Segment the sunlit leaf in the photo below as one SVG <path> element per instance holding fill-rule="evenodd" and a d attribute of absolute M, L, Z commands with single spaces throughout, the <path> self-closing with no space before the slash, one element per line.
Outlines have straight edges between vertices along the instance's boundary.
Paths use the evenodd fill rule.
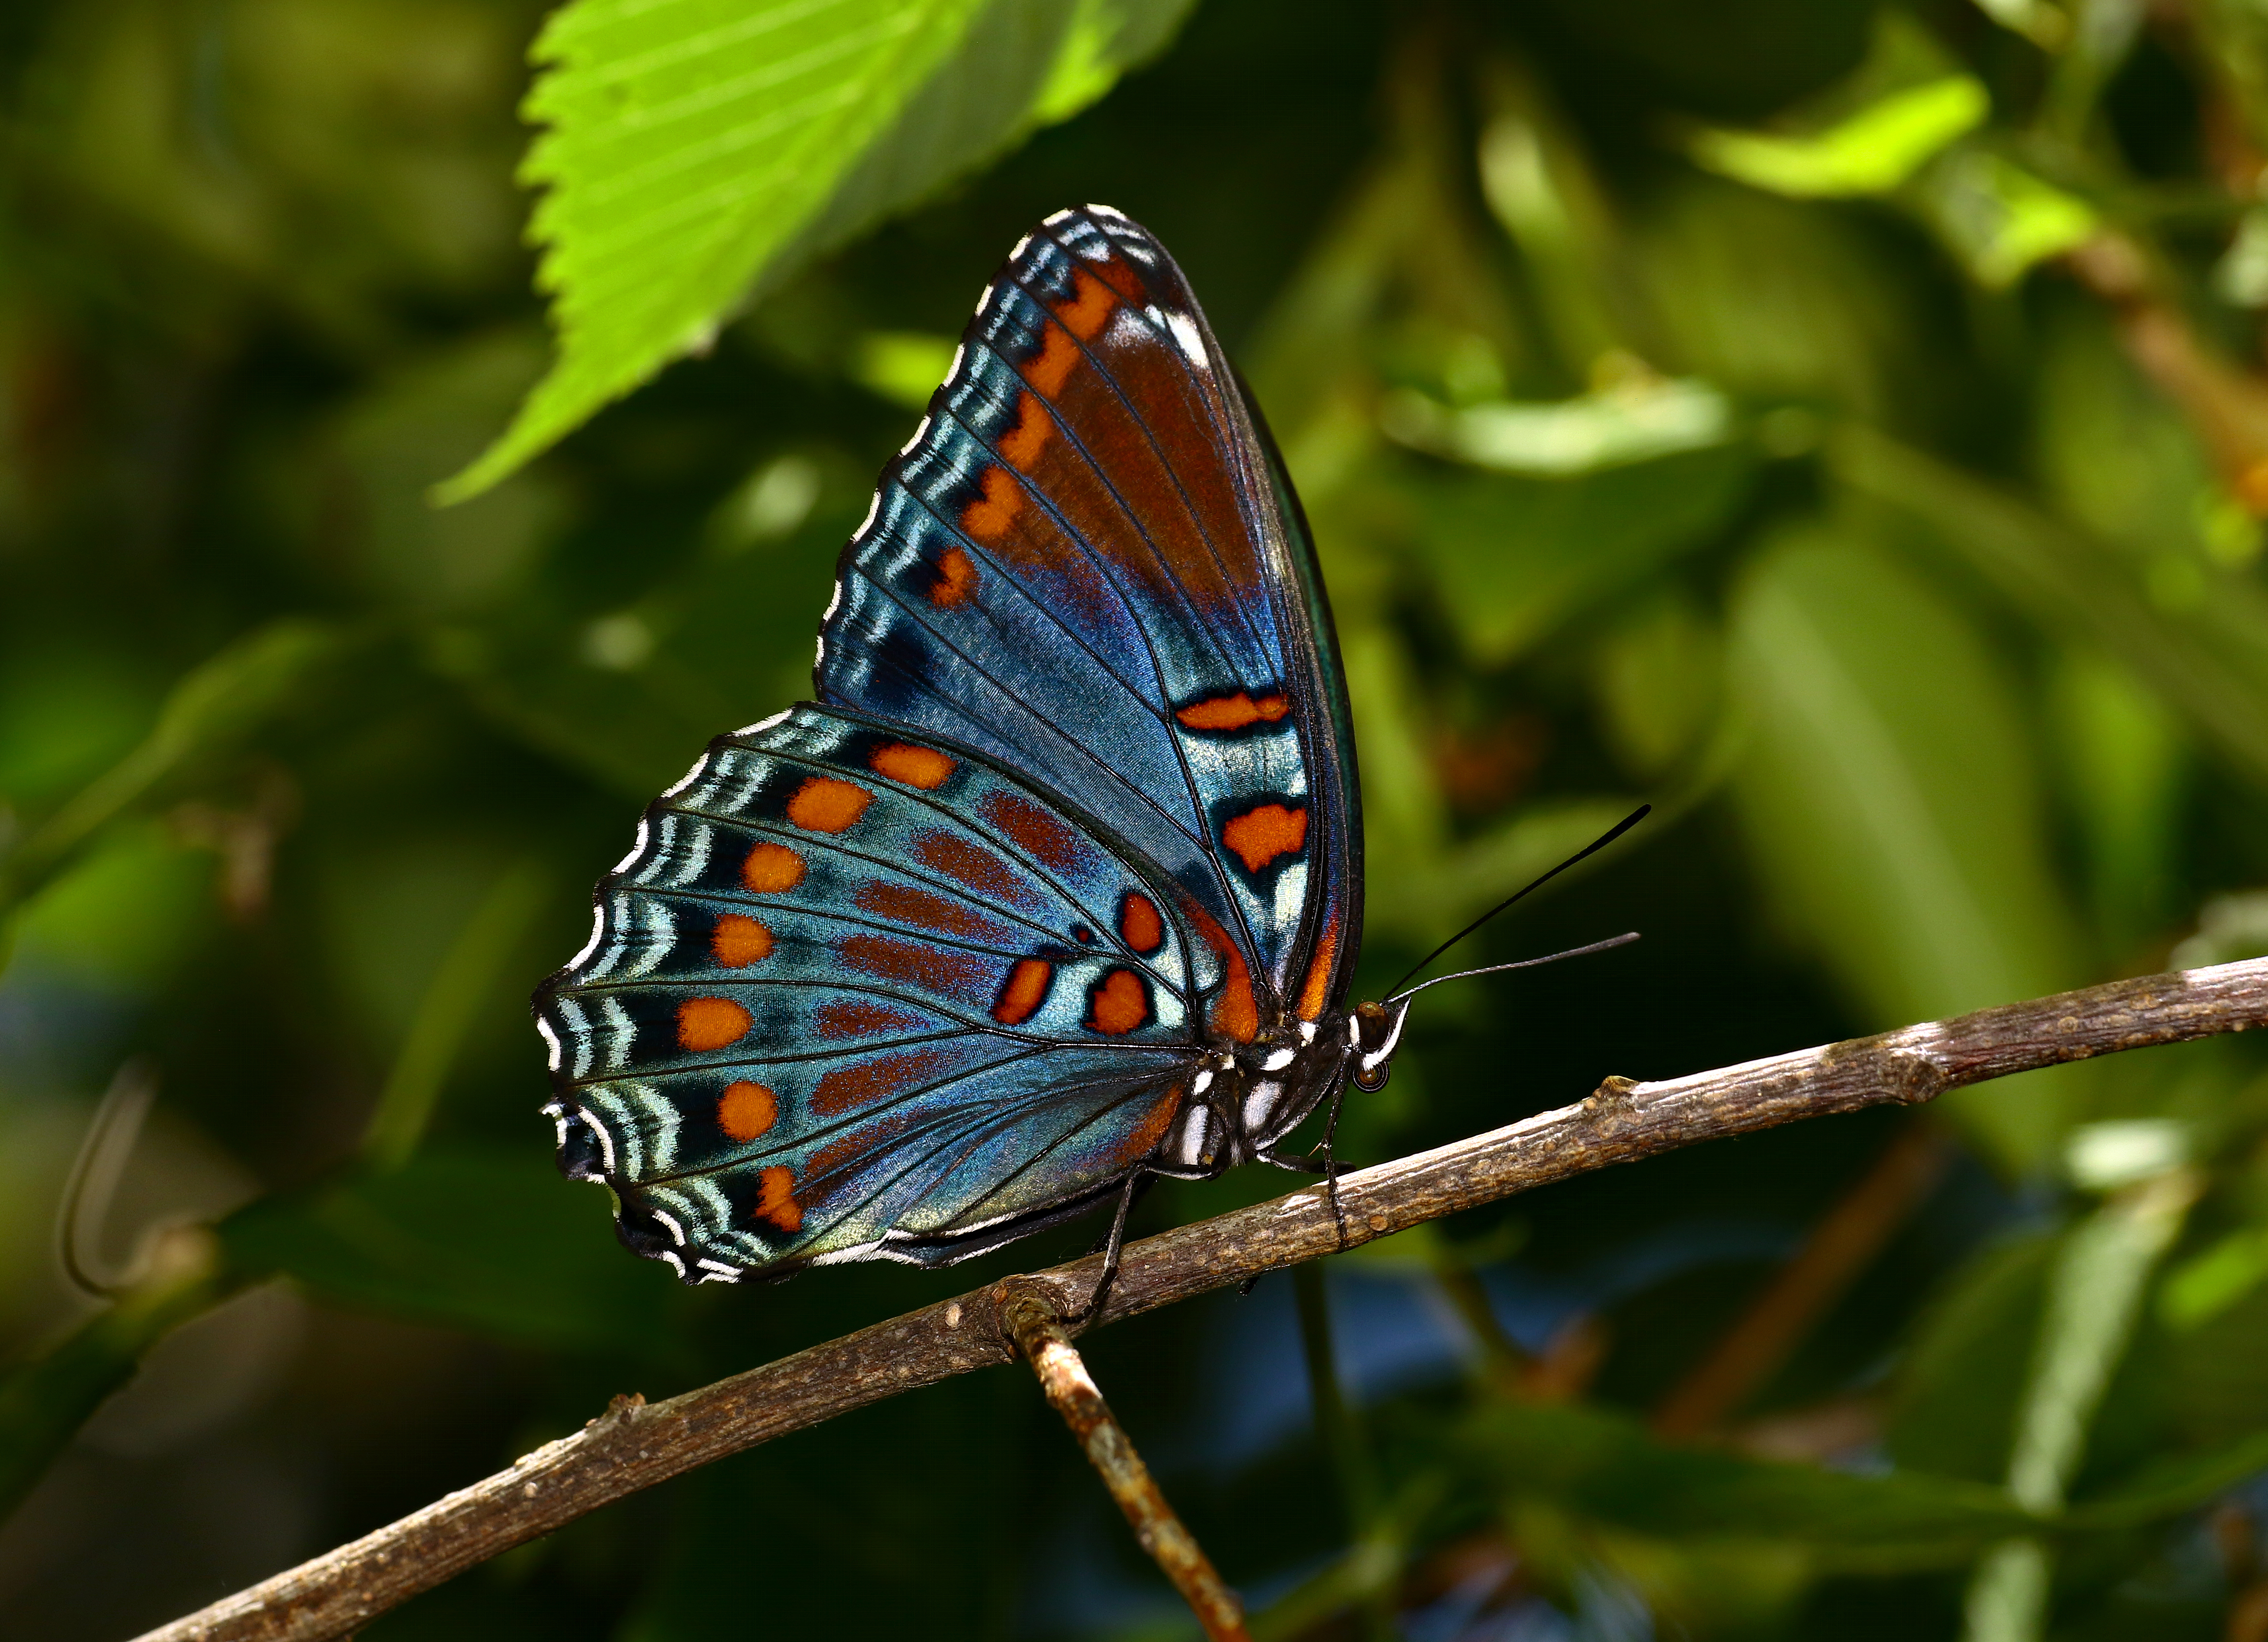
<path fill-rule="evenodd" d="M 1451 409 L 1415 393 L 1396 394 L 1381 409 L 1381 425 L 1389 435 L 1411 447 L 1506 474 L 1563 476 L 1574 475 L 1724 444 L 1734 435 L 1731 408 L 1722 394 L 1703 381 L 1639 379 L 1572 401 L 1541 403 L 1486 402 Z"/>
<path fill-rule="evenodd" d="M 1809 136 L 1781 136 L 1716 129 L 1703 129 L 1690 141 L 1689 150 L 1701 165 L 1749 185 L 1798 198 L 1885 193 L 1901 184 L 1944 148 L 1980 124 L 1991 111 L 1984 85 L 1970 75 L 1955 75 L 1894 92 L 1828 129 Z"/>
<path fill-rule="evenodd" d="M 952 337 L 911 333 L 873 333 L 862 338 L 854 356 L 850 372 L 855 379 L 885 399 L 915 410 L 924 407 L 950 367 L 958 343 Z"/>
<path fill-rule="evenodd" d="M 1997 154 L 1979 150 L 1952 155 L 1926 179 L 1923 195 L 1934 225 L 1982 285 L 1997 290 L 2012 285 L 2035 265 L 2080 246 L 2095 232 L 2101 220 L 2092 206 Z"/>
<path fill-rule="evenodd" d="M 552 17 L 534 50 L 542 70 L 526 112 L 547 129 L 533 147 L 523 175 L 549 190 L 534 214 L 534 234 L 546 248 L 540 282 L 553 297 L 559 357 L 499 442 L 442 490 L 453 500 L 486 488 L 674 358 L 706 347 L 730 313 L 803 261 L 1002 151 L 1035 127 L 1075 114 L 1170 38 L 1189 0 L 774 0 L 754 7 L 716 0 L 573 0 Z"/>

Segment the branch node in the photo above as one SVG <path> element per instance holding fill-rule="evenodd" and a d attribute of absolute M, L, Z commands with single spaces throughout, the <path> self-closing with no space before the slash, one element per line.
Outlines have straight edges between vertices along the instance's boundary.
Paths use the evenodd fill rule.
<path fill-rule="evenodd" d="M 1041 1350 L 1049 1343 L 1069 1341 L 1056 1297 L 1040 1283 L 1027 1276 L 1006 1278 L 994 1286 L 993 1296 L 1001 1330 L 1008 1341 L 1025 1359 L 1037 1364 Z"/>
<path fill-rule="evenodd" d="M 1945 1069 L 1925 1056 L 1901 1049 L 1886 1057 L 1885 1077 L 1899 1103 L 1912 1105 L 1926 1103 L 1945 1092 L 1952 1081 Z"/>
<path fill-rule="evenodd" d="M 1638 1086 L 1638 1081 L 1617 1074 L 1603 1078 L 1594 1091 L 1581 1102 L 1580 1109 L 1592 1131 L 1602 1138 L 1611 1138 L 1625 1129 L 1636 1113 L 1631 1093 Z"/>
<path fill-rule="evenodd" d="M 615 1394 L 602 1414 L 585 1423 L 585 1431 L 592 1431 L 603 1427 L 609 1427 L 634 1421 L 646 1406 L 646 1400 L 642 1393 Z"/>

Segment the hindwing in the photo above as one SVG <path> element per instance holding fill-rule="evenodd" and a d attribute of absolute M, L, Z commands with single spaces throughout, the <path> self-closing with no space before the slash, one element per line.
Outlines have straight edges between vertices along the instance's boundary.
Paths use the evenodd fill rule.
<path fill-rule="evenodd" d="M 690 774 L 648 810 L 636 847 L 600 886 L 593 940 L 538 996 L 538 1022 L 553 1046 L 563 1164 L 615 1189 L 625 1240 L 697 1277 L 875 1253 L 920 1261 L 964 1253 L 972 1234 L 1105 1189 L 1152 1152 L 1180 1108 L 1196 1058 L 1194 1010 L 1227 969 L 1189 925 L 1187 898 L 1109 847 L 1044 795 L 968 750 L 862 717 L 805 706 L 715 744 Z"/>

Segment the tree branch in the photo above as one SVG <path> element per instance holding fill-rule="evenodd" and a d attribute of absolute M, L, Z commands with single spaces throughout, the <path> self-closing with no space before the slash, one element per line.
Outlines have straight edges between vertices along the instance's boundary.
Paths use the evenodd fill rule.
<path fill-rule="evenodd" d="M 1107 1307 L 1087 1327 L 1135 1315 L 1586 1171 L 1812 1116 L 1927 1101 L 1948 1090 L 2050 1064 L 2268 1025 L 2268 959 L 2121 982 L 1654 1084 L 1610 1077 L 1587 1100 L 1480 1136 L 1339 1177 L 1346 1242 L 1321 1185 L 1131 1244 Z M 926 1307 L 654 1405 L 622 1397 L 580 1432 L 542 1447 L 503 1471 L 357 1540 L 146 1635 L 142 1642 L 313 1642 L 342 1637 L 417 1593 L 628 1494 L 768 1440 L 916 1388 L 1016 1357 L 998 1314 L 1006 1283 Z M 1010 1282 L 1053 1293 L 1059 1312 L 1074 1312 L 1093 1289 L 1099 1255 Z"/>
<path fill-rule="evenodd" d="M 1251 1642 L 1240 1602 L 1173 1510 L 1089 1374 L 1048 1292 L 1011 1280 L 997 1287 L 998 1318 L 1035 1371 L 1044 1394 L 1071 1430 L 1137 1535 L 1138 1540 L 1189 1605 L 1210 1642 Z"/>

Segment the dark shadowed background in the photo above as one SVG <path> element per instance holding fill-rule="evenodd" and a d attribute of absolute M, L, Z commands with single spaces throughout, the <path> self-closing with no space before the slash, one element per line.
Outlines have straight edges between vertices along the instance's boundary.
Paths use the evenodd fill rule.
<path fill-rule="evenodd" d="M 503 0 L 23 0 L 0 27 L 0 1635 L 80 1642 L 128 1636 L 465 1484 L 635 1390 L 654 1399 L 1090 1242 L 1072 1227 L 955 1271 L 833 1268 L 771 1289 L 689 1291 L 615 1247 L 602 1194 L 556 1179 L 527 991 L 584 939 L 589 887 L 707 740 L 801 696 L 836 551 L 944 368 L 976 291 L 1023 229 L 1068 202 L 1115 203 L 1172 247 L 1275 425 L 1319 537 L 1359 718 L 1369 848 L 1372 987 L 1643 799 L 1656 816 L 1609 856 L 1490 928 L 1469 961 L 1509 960 L 1640 928 L 1635 949 L 1427 993 L 1388 1089 L 1349 1101 L 1340 1154 L 1371 1162 L 1580 1098 L 1605 1074 L 1663 1077 L 2107 978 L 2268 952 L 2268 18 L 2243 0 L 1440 4 L 1210 0 L 1109 96 L 796 273 L 681 362 L 469 503 L 426 500 L 503 429 L 550 348 L 514 178 L 537 6 Z M 2242 1040 L 2146 1053 L 1964 1091 L 1926 1113 L 1832 1119 L 1588 1177 L 1328 1262 L 1326 1418 L 1289 1277 L 1094 1336 L 1095 1373 L 1266 1637 L 1513 1642 L 1714 1638 L 2268 1638 L 2268 1066 Z M 1020 1368 L 909 1395 L 666 1485 L 475 1571 L 368 1628 L 365 1638 L 903 1637 L 1130 1641 L 1195 1635 Z M 84 1203 L 78 1255 L 114 1306 L 71 1287 L 56 1255 L 65 1176 L 92 1129 L 125 1163 Z M 1144 1200 L 1147 1231 L 1288 1189 L 1256 1169 Z M 2010 1478 L 2058 1531 L 2011 1544 L 1992 1507 Z"/>

